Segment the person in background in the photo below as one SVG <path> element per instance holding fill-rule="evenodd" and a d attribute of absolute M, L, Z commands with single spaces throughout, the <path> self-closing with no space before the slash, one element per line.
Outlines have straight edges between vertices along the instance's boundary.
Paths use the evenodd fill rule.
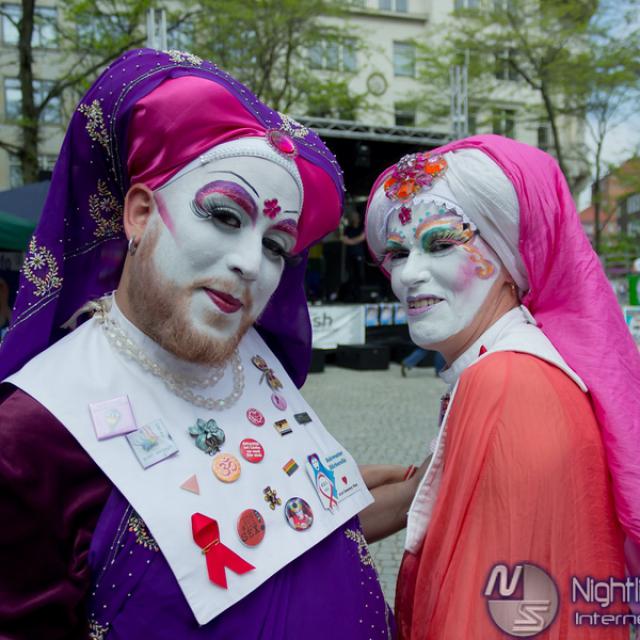
<path fill-rule="evenodd" d="M 345 263 L 347 274 L 347 282 L 343 285 L 345 292 L 344 297 L 345 301 L 356 302 L 360 300 L 360 289 L 364 283 L 365 263 L 365 234 L 360 213 L 353 208 L 346 214 L 346 224 L 342 230 L 341 239 L 346 248 Z"/>
<path fill-rule="evenodd" d="M 428 351 L 417 346 L 407 357 L 402 360 L 401 365 L 401 373 L 402 377 L 406 377 L 408 371 L 415 367 L 419 366 L 422 361 L 427 357 Z M 445 361 L 442 355 L 437 350 L 434 354 L 434 369 L 437 376 L 445 365 Z"/>

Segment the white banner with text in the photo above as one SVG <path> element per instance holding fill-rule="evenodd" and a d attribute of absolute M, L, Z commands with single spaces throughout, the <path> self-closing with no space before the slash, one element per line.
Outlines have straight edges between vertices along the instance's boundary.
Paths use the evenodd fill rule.
<path fill-rule="evenodd" d="M 365 305 L 321 305 L 319 306 L 309 306 L 313 334 L 312 347 L 319 349 L 335 349 L 340 344 L 346 345 L 365 344 Z"/>

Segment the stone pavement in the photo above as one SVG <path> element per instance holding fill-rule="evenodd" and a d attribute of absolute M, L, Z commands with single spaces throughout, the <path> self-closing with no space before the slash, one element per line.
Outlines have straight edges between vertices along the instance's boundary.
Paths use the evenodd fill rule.
<path fill-rule="evenodd" d="M 406 378 L 402 378 L 399 365 L 391 364 L 388 371 L 358 371 L 328 366 L 323 373 L 310 374 L 302 390 L 303 395 L 317 413 L 328 430 L 346 447 L 359 463 L 420 464 L 426 455 L 431 440 L 436 433 L 440 399 L 448 386 L 435 376 L 433 368 L 417 368 L 411 370 Z M 404 531 L 371 546 L 371 553 L 375 561 L 387 600 L 393 607 L 396 579 L 403 551 Z"/>

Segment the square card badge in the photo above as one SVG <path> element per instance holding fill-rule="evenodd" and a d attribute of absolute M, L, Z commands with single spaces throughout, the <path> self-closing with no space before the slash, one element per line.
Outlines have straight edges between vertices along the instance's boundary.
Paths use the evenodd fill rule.
<path fill-rule="evenodd" d="M 140 428 L 140 429 L 126 435 L 128 441 L 141 466 L 145 469 L 173 455 L 178 452 L 178 448 L 161 420 L 157 419 Z"/>
<path fill-rule="evenodd" d="M 342 450 L 340 450 L 323 459 L 315 452 L 307 456 L 306 467 L 307 473 L 317 493 L 321 503 L 325 509 L 332 510 L 337 507 L 338 503 L 353 493 L 360 490 L 359 474 L 354 463 L 349 461 Z"/>
<path fill-rule="evenodd" d="M 97 439 L 102 440 L 125 434 L 136 430 L 137 426 L 135 420 L 128 397 L 125 395 L 110 400 L 89 404 L 89 408 L 93 423 Z"/>

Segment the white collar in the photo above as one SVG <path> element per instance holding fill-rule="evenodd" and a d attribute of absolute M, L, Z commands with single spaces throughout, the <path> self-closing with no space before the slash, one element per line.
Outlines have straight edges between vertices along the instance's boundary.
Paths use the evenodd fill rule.
<path fill-rule="evenodd" d="M 571 369 L 564 359 L 551 342 L 537 326 L 536 320 L 530 312 L 523 304 L 506 313 L 491 326 L 460 356 L 448 367 L 440 372 L 440 377 L 453 388 L 463 371 L 490 353 L 501 351 L 511 351 L 530 354 L 548 362 L 564 371 L 585 393 L 589 390 L 577 373 Z M 485 347 L 486 353 L 480 354 L 481 347 Z"/>

